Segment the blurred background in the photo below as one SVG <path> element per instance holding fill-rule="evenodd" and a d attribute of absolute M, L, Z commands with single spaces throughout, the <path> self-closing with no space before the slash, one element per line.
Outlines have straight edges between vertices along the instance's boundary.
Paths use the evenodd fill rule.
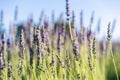
<path fill-rule="evenodd" d="M 83 18 L 84 16 L 83 22 L 85 27 L 88 27 L 89 25 L 91 16 L 94 11 L 94 20 L 92 28 L 92 30 L 95 30 L 98 25 L 99 22 L 100 24 L 101 29 L 100 34 L 97 35 L 98 39 L 101 39 L 104 34 L 106 34 L 107 30 L 108 21 L 109 22 L 111 22 L 111 25 L 114 26 L 115 26 L 112 40 L 117 41 L 119 41 L 120 37 L 119 32 L 120 34 L 120 9 L 119 11 L 120 4 L 119 6 L 120 2 L 119 0 L 85 0 L 70 0 L 70 7 L 71 13 L 74 10 L 76 17 L 76 25 L 78 29 L 77 29 L 79 32 L 80 28 L 80 12 L 83 11 Z M 44 11 L 45 19 L 46 17 L 49 21 L 50 23 L 51 19 L 52 12 L 56 13 L 55 14 L 55 19 L 56 21 L 61 13 L 65 14 L 64 15 L 65 20 L 66 18 L 65 12 L 66 14 L 65 5 L 65 0 L 0 0 L 0 11 L 2 11 L 3 17 L 3 22 L 2 22 L 5 29 L 8 30 L 10 25 L 11 25 L 15 22 L 14 17 L 16 7 L 18 8 L 17 17 L 17 23 L 23 22 L 27 21 L 28 18 L 30 18 L 30 16 L 33 16 L 33 19 L 34 23 L 38 23 L 41 12 Z"/>

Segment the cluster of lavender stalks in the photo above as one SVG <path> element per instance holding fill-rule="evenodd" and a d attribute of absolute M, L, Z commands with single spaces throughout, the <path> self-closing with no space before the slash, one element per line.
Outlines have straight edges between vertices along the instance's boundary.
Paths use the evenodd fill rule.
<path fill-rule="evenodd" d="M 56 23 L 54 20 L 54 11 L 52 14 L 52 26 L 47 19 L 43 19 L 44 12 L 41 12 L 41 15 L 38 24 L 34 24 L 33 21 L 33 17 L 30 17 L 27 23 L 23 23 L 20 27 L 17 23 L 18 7 L 16 7 L 15 14 L 15 19 L 14 17 L 15 22 L 11 28 L 10 26 L 9 37 L 6 38 L 6 34 L 5 31 L 2 32 L 0 36 L 1 36 L 0 43 L 0 73 L 7 65 L 8 69 L 8 77 L 11 77 L 12 73 L 12 69 L 11 56 L 12 54 L 10 49 L 14 48 L 17 46 L 19 46 L 19 54 L 18 52 L 19 57 L 18 70 L 19 74 L 21 74 L 23 66 L 22 65 L 25 58 L 25 49 L 28 48 L 30 57 L 29 65 L 33 68 L 33 60 L 35 57 L 33 56 L 36 56 L 36 64 L 37 68 L 39 68 L 41 67 L 40 58 L 44 58 L 47 56 L 52 55 L 52 60 L 50 64 L 52 66 L 50 67 L 54 67 L 54 63 L 55 63 L 54 59 L 54 55 L 53 53 L 54 49 L 57 49 L 57 56 L 58 60 L 62 66 L 63 68 L 64 66 L 64 64 L 62 64 L 61 55 L 62 51 L 64 50 L 68 50 L 66 46 L 65 48 L 66 43 L 70 42 L 72 44 L 68 44 L 67 43 L 68 47 L 72 45 L 72 50 L 76 61 L 79 61 L 80 59 L 80 54 L 81 54 L 79 50 L 80 46 L 84 44 L 88 46 L 88 61 L 90 69 L 92 71 L 94 66 L 91 65 L 91 50 L 94 55 L 94 58 L 96 58 L 96 45 L 95 47 L 96 42 L 95 33 L 97 33 L 97 35 L 100 31 L 100 20 L 98 23 L 97 32 L 92 31 L 91 29 L 94 19 L 94 12 L 93 12 L 90 20 L 90 24 L 88 29 L 85 28 L 83 22 L 83 11 L 81 11 L 80 16 L 80 30 L 81 31 L 77 32 L 75 21 L 75 14 L 73 10 L 72 15 L 71 17 L 70 12 L 69 4 L 68 0 L 66 0 L 66 13 L 67 17 L 66 22 L 63 18 L 63 14 L 60 15 L 60 17 Z M 107 49 L 106 41 L 104 40 L 100 42 L 100 49 L 103 54 L 104 54 Z M 108 29 L 108 42 L 111 38 L 110 29 Z M 3 11 L 1 11 L 1 24 L 3 20 Z M 7 56 L 7 64 L 6 66 L 5 60 L 6 54 Z M 68 55 L 66 58 L 69 67 L 70 65 L 69 61 L 67 59 Z M 54 69 L 52 68 L 52 72 L 54 73 Z M 109 23 L 109 25 L 108 28 L 110 25 Z M 51 53 L 53 54 L 50 54 Z M 55 74 L 54 75 L 55 77 Z"/>

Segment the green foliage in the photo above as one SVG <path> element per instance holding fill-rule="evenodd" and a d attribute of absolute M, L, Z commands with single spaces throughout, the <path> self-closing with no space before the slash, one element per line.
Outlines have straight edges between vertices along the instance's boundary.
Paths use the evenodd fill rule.
<path fill-rule="evenodd" d="M 38 67 L 36 67 L 36 56 L 34 56 L 33 64 L 33 68 L 30 67 L 29 62 L 29 52 L 27 48 L 26 49 L 25 53 L 26 57 L 23 61 L 23 71 L 19 76 L 18 71 L 18 67 L 17 67 L 19 62 L 18 61 L 18 57 L 19 59 L 17 52 L 18 54 L 18 50 L 17 46 L 14 50 L 14 54 L 13 52 L 11 56 L 12 58 L 12 75 L 11 80 L 78 80 L 85 80 L 117 80 L 116 75 L 113 64 L 112 59 L 113 58 L 109 55 L 108 56 L 104 55 L 97 55 L 101 52 L 96 52 L 96 58 L 94 61 L 94 57 L 93 53 L 91 53 L 92 59 L 92 65 L 94 65 L 92 72 L 89 67 L 87 56 L 88 56 L 88 51 L 85 47 L 87 46 L 85 45 L 81 45 L 79 51 L 81 55 L 79 62 L 78 60 L 77 62 L 72 51 L 71 47 L 66 46 L 71 43 L 69 42 L 65 44 L 66 47 L 67 48 L 60 53 L 60 57 L 64 66 L 63 68 L 61 63 L 56 56 L 54 56 L 55 60 L 55 64 L 53 68 L 55 70 L 56 76 L 53 76 L 52 71 L 51 73 L 51 68 L 50 64 L 52 59 L 52 53 L 54 53 L 54 55 L 57 55 L 57 49 L 54 48 L 54 49 L 55 50 L 51 49 L 55 52 L 51 52 L 50 55 L 45 56 L 45 57 L 40 59 L 41 61 L 41 65 Z M 117 51 L 114 55 L 117 68 L 118 73 L 120 79 L 120 59 L 119 61 L 120 56 L 118 52 Z M 10 80 L 10 79 L 7 78 L 7 67 L 5 67 L 5 68 L 0 74 L 1 74 L 0 76 L 1 80 Z M 66 63 L 66 54 L 68 58 L 70 64 Z M 106 53 L 108 54 L 110 53 Z M 13 48 L 12 49 L 13 51 Z"/>

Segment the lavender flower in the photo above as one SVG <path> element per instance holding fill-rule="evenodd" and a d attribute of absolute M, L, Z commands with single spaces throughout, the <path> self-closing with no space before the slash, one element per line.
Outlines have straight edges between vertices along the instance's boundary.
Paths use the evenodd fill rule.
<path fill-rule="evenodd" d="M 44 28 L 47 29 L 48 29 L 49 23 L 50 22 L 46 19 L 45 18 L 44 24 Z"/>
<path fill-rule="evenodd" d="M 63 45 L 65 44 L 65 37 L 66 33 L 65 29 L 66 31 L 66 26 L 64 22 L 63 20 L 61 24 L 62 24 L 61 34 L 63 38 L 62 46 Z"/>
<path fill-rule="evenodd" d="M 108 24 L 107 33 L 107 40 L 110 41 L 111 37 L 110 26 L 111 23 Z"/>
<path fill-rule="evenodd" d="M 36 32 L 36 27 L 34 27 L 33 34 L 33 42 L 36 46 L 37 39 Z M 34 47 L 35 47 L 35 46 L 34 45 Z"/>
<path fill-rule="evenodd" d="M 56 55 L 56 57 L 57 57 L 60 64 L 61 64 L 61 65 L 63 69 L 65 65 L 64 64 L 60 55 Z"/>
<path fill-rule="evenodd" d="M 43 44 L 45 41 L 45 37 L 44 33 L 45 31 L 43 26 L 42 25 L 41 33 L 41 37 Z"/>
<path fill-rule="evenodd" d="M 41 26 L 44 13 L 44 11 L 42 11 L 40 15 L 39 22 L 39 26 L 40 24 L 39 28 Z"/>
<path fill-rule="evenodd" d="M 57 47 L 58 52 L 60 53 L 62 50 L 62 45 L 61 40 L 62 36 L 61 38 L 61 32 L 59 30 L 58 34 Z"/>
<path fill-rule="evenodd" d="M 33 60 L 34 52 L 32 47 L 29 48 L 30 54 L 30 66 L 33 67 Z"/>
<path fill-rule="evenodd" d="M 92 63 L 91 58 L 91 57 L 92 56 L 88 55 L 88 64 L 91 71 L 93 70 L 93 67 L 91 61 Z"/>
<path fill-rule="evenodd" d="M 19 58 L 18 70 L 18 74 L 21 74 L 22 72 L 23 66 L 23 62 L 21 58 Z"/>
<path fill-rule="evenodd" d="M 94 12 L 93 10 L 90 20 L 90 25 L 89 26 L 91 30 L 91 28 L 93 23 L 94 17 Z"/>
<path fill-rule="evenodd" d="M 71 63 L 69 54 L 68 54 L 66 50 L 66 56 L 65 60 L 66 64 L 65 62 L 66 65 L 64 66 L 68 66 L 67 67 L 70 71 L 70 67 Z"/>
<path fill-rule="evenodd" d="M 10 49 L 11 45 L 10 40 L 9 38 L 7 42 L 8 50 L 8 77 L 11 77 L 12 75 L 12 70 L 11 57 Z"/>
<path fill-rule="evenodd" d="M 73 41 L 72 33 L 70 21 L 70 11 L 69 4 L 69 0 L 66 0 L 66 9 L 67 21 L 69 29 L 69 31 L 71 42 Z"/>
<path fill-rule="evenodd" d="M 0 69 L 3 69 L 5 66 L 5 62 L 4 58 L 6 46 L 5 43 L 5 33 L 4 33 L 1 35 L 2 45 L 0 52 Z"/>
<path fill-rule="evenodd" d="M 7 42 L 8 49 L 9 48 L 11 47 L 10 39 L 8 39 Z"/>
<path fill-rule="evenodd" d="M 62 29 L 61 30 L 62 36 L 65 36 L 65 27 L 66 29 L 65 25 L 66 26 L 64 22 L 64 21 L 63 19 L 61 23 Z"/>
<path fill-rule="evenodd" d="M 87 38 L 93 37 L 93 31 L 92 33 L 91 29 L 93 22 L 94 17 L 94 13 L 93 11 L 91 17 L 90 21 L 89 28 L 87 32 Z"/>
<path fill-rule="evenodd" d="M 94 37 L 93 32 L 91 30 L 91 29 L 87 31 L 87 39 L 90 39 Z"/>
<path fill-rule="evenodd" d="M 54 68 L 55 66 L 55 59 L 53 53 L 52 55 L 52 59 L 50 64 L 51 68 L 51 72 L 53 75 L 54 78 L 56 75 Z"/>
<path fill-rule="evenodd" d="M 79 44 L 76 38 L 74 41 L 73 39 L 73 45 L 72 43 L 73 48 L 73 52 L 77 61 L 80 59 L 79 48 Z"/>
<path fill-rule="evenodd" d="M 4 69 L 5 66 L 4 65 L 5 63 L 2 57 L 2 54 L 0 52 L 0 71 Z"/>
<path fill-rule="evenodd" d="M 0 55 L 0 67 L 1 69 L 4 64 L 4 61 L 1 56 L 3 55 Z"/>
<path fill-rule="evenodd" d="M 33 23 L 33 14 L 30 14 L 29 18 L 28 21 L 29 19 L 28 23 L 31 24 Z"/>
<path fill-rule="evenodd" d="M 52 11 L 52 26 L 53 30 L 54 28 L 55 16 L 54 11 Z"/>
<path fill-rule="evenodd" d="M 33 42 L 34 44 L 34 39 L 35 33 L 33 31 L 33 26 L 30 26 L 29 37 L 29 44 L 28 42 L 29 46 L 30 58 L 30 66 L 33 67 L 33 62 L 34 50 L 34 46 Z"/>
<path fill-rule="evenodd" d="M 19 57 L 23 59 L 24 57 L 24 49 L 25 51 L 24 45 L 25 41 L 24 43 L 24 33 L 22 28 L 20 36 L 19 49 L 20 47 Z"/>
<path fill-rule="evenodd" d="M 2 24 L 3 20 L 3 9 L 0 14 L 0 21 Z"/>
<path fill-rule="evenodd" d="M 44 57 L 45 57 L 46 54 L 44 52 L 45 48 L 48 52 L 49 53 L 50 51 L 50 41 L 48 33 L 48 30 L 46 29 L 42 26 L 41 32 L 41 36 L 39 37 L 41 37 L 40 42 L 40 46 L 41 56 Z M 48 54 L 48 55 L 49 55 L 49 54 Z"/>
<path fill-rule="evenodd" d="M 86 30 L 83 26 L 83 28 L 81 28 L 80 33 L 78 39 L 80 44 L 84 43 L 84 41 L 85 43 L 87 38 L 86 35 Z M 89 35 L 89 34 L 88 33 L 88 35 Z"/>
<path fill-rule="evenodd" d="M 40 57 L 43 57 L 44 58 L 46 54 L 44 52 L 44 46 L 41 40 L 40 32 L 40 28 L 38 27 L 37 26 L 36 32 L 35 36 L 36 34 L 35 38 L 36 36 L 36 45 L 35 43 L 36 47 L 37 59 L 37 65 L 35 66 L 39 67 L 40 65 Z"/>
<path fill-rule="evenodd" d="M 9 40 L 8 38 L 7 43 L 8 51 L 7 49 L 8 55 L 8 61 L 12 60 L 11 59 L 11 55 L 10 51 L 11 45 L 10 38 Z"/>
<path fill-rule="evenodd" d="M 80 27 L 83 28 L 83 9 L 80 13 Z"/>
<path fill-rule="evenodd" d="M 54 66 L 55 64 L 54 54 L 52 54 L 52 59 L 50 65 L 50 66 Z"/>
<path fill-rule="evenodd" d="M 25 51 L 24 44 L 24 35 L 23 28 L 21 31 L 19 44 L 20 51 L 19 52 L 19 58 L 18 71 L 20 75 L 22 71 L 23 62 L 24 56 L 24 49 Z"/>
<path fill-rule="evenodd" d="M 18 8 L 17 5 L 15 9 L 14 20 L 17 21 L 18 13 Z"/>
<path fill-rule="evenodd" d="M 72 29 L 72 34 L 74 40 L 77 36 L 77 34 L 75 24 L 75 14 L 73 10 L 72 15 L 72 21 L 71 25 Z"/>
<path fill-rule="evenodd" d="M 40 55 L 41 57 L 40 50 L 40 31 L 39 26 L 36 31 L 36 47 L 37 59 L 37 67 L 40 66 Z"/>
<path fill-rule="evenodd" d="M 49 33 L 47 28 L 43 28 L 43 26 L 41 32 L 42 41 L 45 45 L 48 52 L 49 54 L 50 52 L 50 44 Z M 47 26 L 47 25 L 46 24 L 46 26 Z"/>
<path fill-rule="evenodd" d="M 96 57 L 96 49 L 95 42 L 95 38 L 94 36 L 92 48 L 92 52 L 94 56 L 95 59 Z"/>
<path fill-rule="evenodd" d="M 97 26 L 97 30 L 96 30 L 99 34 L 100 30 L 100 27 L 101 19 L 99 19 L 98 22 Z"/>
<path fill-rule="evenodd" d="M 48 53 L 50 53 L 50 41 L 49 36 L 47 31 L 45 32 L 46 34 L 46 44 Z"/>
<path fill-rule="evenodd" d="M 91 39 L 92 38 L 88 37 L 88 64 L 91 71 L 93 70 L 92 62 L 91 51 Z"/>
<path fill-rule="evenodd" d="M 8 77 L 12 77 L 12 66 L 11 61 L 8 61 Z"/>
<path fill-rule="evenodd" d="M 6 46 L 5 35 L 5 34 L 4 32 L 1 36 L 2 45 L 1 50 L 1 51 L 3 54 L 3 58 L 4 58 Z"/>
<path fill-rule="evenodd" d="M 66 0 L 66 12 L 68 22 L 70 19 L 70 13 L 69 4 L 69 0 Z"/>
<path fill-rule="evenodd" d="M 86 41 L 86 28 L 84 27 L 83 20 L 83 10 L 81 10 L 80 15 L 80 33 L 78 39 L 80 44 L 81 44 Z"/>

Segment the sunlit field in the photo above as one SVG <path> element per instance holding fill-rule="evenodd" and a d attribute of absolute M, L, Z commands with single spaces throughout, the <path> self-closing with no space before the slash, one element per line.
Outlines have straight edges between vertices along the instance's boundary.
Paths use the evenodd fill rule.
<path fill-rule="evenodd" d="M 100 40 L 96 38 L 96 34 L 100 33 L 101 28 L 98 24 L 96 31 L 92 31 L 91 29 L 94 21 L 94 11 L 91 16 L 90 21 L 88 28 L 85 27 L 83 21 L 83 13 L 81 10 L 80 16 L 76 16 L 73 11 L 70 10 L 69 4 L 69 0 L 66 0 L 65 8 L 66 12 L 66 14 L 61 14 L 57 20 L 54 20 L 55 16 L 54 15 L 56 14 L 52 13 L 52 20 L 51 22 L 45 18 L 44 12 L 41 12 L 41 14 L 38 23 L 33 23 L 33 17 L 31 16 L 28 21 L 21 23 L 17 23 L 17 14 L 18 7 L 15 8 L 14 24 L 9 28 L 9 32 L 2 29 L 3 12 L 1 10 L 0 17 L 1 15 L 0 22 L 0 75 L 0 80 L 119 80 L 120 78 L 120 43 L 112 41 L 112 34 L 114 31 L 114 27 L 111 22 L 108 22 L 108 24 L 106 24 L 106 33 L 103 39 Z M 80 25 L 76 27 L 76 17 L 80 17 Z M 77 27 L 81 27 L 79 31 L 78 32 Z"/>

